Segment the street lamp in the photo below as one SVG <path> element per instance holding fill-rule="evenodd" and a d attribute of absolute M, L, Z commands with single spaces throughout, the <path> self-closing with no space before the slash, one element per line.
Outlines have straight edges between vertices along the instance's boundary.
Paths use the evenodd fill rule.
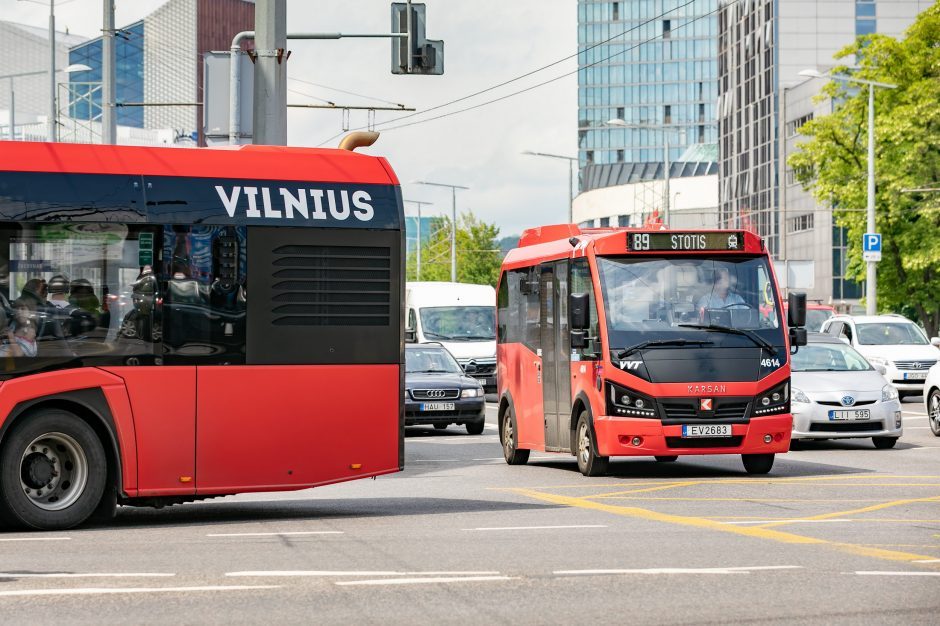
<path fill-rule="evenodd" d="M 418 209 L 417 230 L 416 259 L 416 280 L 420 282 L 421 270 L 421 220 L 422 218 L 421 213 L 423 205 L 431 205 L 432 203 L 423 201 L 409 200 L 405 199 L 404 202 L 409 202 L 417 205 Z"/>
<path fill-rule="evenodd" d="M 678 127 L 668 125 L 664 126 L 648 124 L 639 124 L 627 123 L 624 119 L 615 118 L 607 121 L 605 125 L 625 128 L 654 130 L 663 132 L 664 146 L 665 150 L 664 173 L 664 200 L 663 223 L 667 225 L 670 223 L 670 210 L 671 206 L 670 189 L 670 175 L 671 166 L 669 152 L 670 147 L 667 132 L 675 132 L 679 138 L 684 134 L 682 129 Z"/>
<path fill-rule="evenodd" d="M 452 192 L 452 218 L 451 241 L 451 282 L 456 282 L 456 214 L 456 189 L 466 190 L 470 187 L 426 181 L 412 181 L 413 184 L 417 184 L 441 187 L 450 188 Z"/>
<path fill-rule="evenodd" d="M 573 181 L 573 170 L 574 164 L 580 160 L 576 157 L 572 157 L 547 153 L 538 152 L 526 150 L 521 153 L 527 155 L 538 156 L 566 160 L 569 162 L 569 192 L 568 215 L 568 223 L 573 223 L 573 202 L 574 198 Z"/>
<path fill-rule="evenodd" d="M 10 140 L 15 140 L 15 90 L 14 79 L 19 78 L 49 74 L 48 70 L 40 70 L 38 71 L 23 72 L 4 75 L 0 75 L 0 79 L 9 79 L 9 97 L 10 101 L 9 110 L 9 136 Z M 56 70 L 56 73 L 68 73 L 91 70 L 92 68 L 84 64 L 72 64 L 61 70 Z M 51 128 L 55 128 L 57 114 L 50 119 Z M 55 134 L 53 130 L 49 136 L 49 141 L 55 141 Z M 52 102 L 55 103 L 55 93 L 53 90 Z M 55 111 L 54 104 L 52 109 Z"/>
<path fill-rule="evenodd" d="M 799 75 L 811 78 L 827 78 L 842 82 L 859 84 L 868 86 L 868 164 L 867 190 L 867 233 L 876 233 L 875 202 L 875 178 L 874 89 L 877 87 L 889 89 L 895 89 L 898 85 L 861 79 L 842 74 L 830 75 L 822 73 L 815 69 L 807 69 L 799 72 Z M 877 262 L 869 259 L 867 263 L 866 292 L 866 314 L 871 315 L 877 314 Z"/>

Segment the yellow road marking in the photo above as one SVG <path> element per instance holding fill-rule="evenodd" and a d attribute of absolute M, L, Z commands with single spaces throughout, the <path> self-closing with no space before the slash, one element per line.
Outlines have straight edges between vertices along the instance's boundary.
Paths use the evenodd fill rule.
<path fill-rule="evenodd" d="M 808 520 L 820 520 L 844 517 L 909 504 L 931 502 L 940 502 L 940 496 L 934 496 L 934 497 L 906 499 L 884 502 L 866 507 L 851 510 L 821 514 L 802 518 Z M 771 528 L 791 523 L 787 521 L 779 521 L 759 526 L 762 528 Z"/>
<path fill-rule="evenodd" d="M 715 502 L 747 502 L 760 503 L 764 502 L 787 503 L 849 503 L 880 502 L 880 500 L 874 499 L 828 499 L 760 498 L 735 498 L 685 497 L 623 496 L 615 497 L 613 496 L 605 499 L 616 500 L 620 499 L 625 500 L 652 501 L 692 501 Z M 596 499 L 596 496 L 584 496 L 584 498 Z M 798 519 L 807 519 L 802 517 Z"/>
<path fill-rule="evenodd" d="M 680 487 L 693 486 L 701 483 L 698 481 L 688 481 L 661 485 L 639 489 L 622 491 L 618 491 L 598 494 L 583 496 L 585 498 L 607 498 L 632 494 L 651 492 L 665 490 Z"/>
<path fill-rule="evenodd" d="M 834 542 L 761 527 L 744 527 L 726 524 L 701 517 L 681 516 L 662 513 L 642 508 L 618 506 L 584 499 L 542 492 L 530 489 L 512 489 L 516 493 L 546 502 L 609 513 L 621 516 L 700 528 L 790 544 L 812 544 L 830 547 L 843 552 L 886 560 L 910 562 L 933 559 L 934 557 L 859 545 Z"/>

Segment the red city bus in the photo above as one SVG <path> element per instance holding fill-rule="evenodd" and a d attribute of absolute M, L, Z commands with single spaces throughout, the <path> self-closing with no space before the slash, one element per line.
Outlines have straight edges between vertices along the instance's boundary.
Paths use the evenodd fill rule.
<path fill-rule="evenodd" d="M 566 224 L 529 229 L 504 260 L 497 294 L 499 426 L 504 455 L 509 464 L 525 464 L 531 449 L 575 454 L 582 474 L 593 476 L 605 473 L 611 456 L 652 456 L 663 462 L 675 461 L 680 455 L 741 454 L 748 473 L 769 473 L 776 453 L 788 451 L 792 422 L 789 399 L 790 345 L 804 345 L 805 295 L 791 294 L 791 331 L 782 321 L 780 300 L 772 264 L 761 239 L 748 231 L 681 232 L 611 228 L 585 229 Z"/>
<path fill-rule="evenodd" d="M 61 529 L 113 513 L 116 504 L 157 506 L 240 492 L 292 490 L 399 471 L 403 465 L 403 208 L 398 181 L 386 160 L 342 150 L 246 146 L 236 149 L 190 149 L 0 142 L 0 437 L 0 517 L 20 528 Z"/>

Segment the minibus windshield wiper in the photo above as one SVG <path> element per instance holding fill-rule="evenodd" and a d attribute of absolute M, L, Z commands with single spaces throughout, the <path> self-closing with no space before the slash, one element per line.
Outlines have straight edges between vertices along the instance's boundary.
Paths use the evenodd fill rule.
<path fill-rule="evenodd" d="M 442 340 L 452 340 L 456 338 L 450 336 L 431 332 L 425 331 L 425 337 L 431 337 Z"/>
<path fill-rule="evenodd" d="M 663 340 L 652 340 L 644 341 L 633 346 L 628 347 L 620 351 L 617 356 L 619 360 L 635 352 L 651 346 L 674 346 L 697 345 L 711 345 L 713 342 L 706 340 L 682 339 L 665 339 Z"/>
<path fill-rule="evenodd" d="M 776 355 L 776 350 L 773 345 L 752 331 L 748 330 L 712 324 L 679 324 L 678 327 L 692 328 L 738 335 L 747 337 L 754 343 L 763 349 L 767 350 L 771 355 Z"/>

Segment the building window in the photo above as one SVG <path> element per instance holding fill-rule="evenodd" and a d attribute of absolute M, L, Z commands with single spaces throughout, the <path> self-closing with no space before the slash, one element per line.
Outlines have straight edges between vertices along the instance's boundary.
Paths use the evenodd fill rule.
<path fill-rule="evenodd" d="M 616 110 L 616 118 L 619 119 L 625 120 L 625 107 L 617 107 Z"/>
<path fill-rule="evenodd" d="M 876 4 L 874 0 L 856 0 L 856 17 L 859 18 L 865 17 L 876 18 Z"/>
<path fill-rule="evenodd" d="M 671 36 L 671 20 L 663 20 L 663 39 L 669 39 Z"/>
<path fill-rule="evenodd" d="M 788 233 L 798 233 L 812 230 L 814 227 L 814 214 L 810 213 L 811 214 L 806 214 L 795 217 L 788 220 Z"/>
<path fill-rule="evenodd" d="M 620 21 L 620 2 L 614 2 L 612 9 L 612 21 Z"/>
<path fill-rule="evenodd" d="M 786 123 L 786 133 L 788 138 L 795 136 L 803 125 L 812 120 L 814 116 L 813 112 Z"/>
<path fill-rule="evenodd" d="M 665 124 L 672 124 L 672 117 L 671 113 L 672 109 L 671 105 L 664 105 L 664 111 L 663 116 Z"/>
<path fill-rule="evenodd" d="M 862 36 L 877 33 L 876 20 L 872 19 L 856 19 L 856 36 Z"/>
<path fill-rule="evenodd" d="M 586 151 L 586 157 L 587 163 L 592 164 L 594 163 L 594 152 L 593 150 L 590 150 Z"/>
<path fill-rule="evenodd" d="M 625 154 L 623 149 L 619 149 L 616 151 L 617 155 L 617 162 L 623 162 Z"/>

